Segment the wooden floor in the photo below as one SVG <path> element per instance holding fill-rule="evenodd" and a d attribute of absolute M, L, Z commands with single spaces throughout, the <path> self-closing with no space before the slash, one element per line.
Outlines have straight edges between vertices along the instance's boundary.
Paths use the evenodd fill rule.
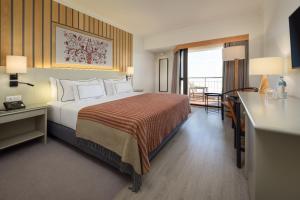
<path fill-rule="evenodd" d="M 155 200 L 184 200 L 248 200 L 248 190 L 246 181 L 243 170 L 237 169 L 235 165 L 235 154 L 233 148 L 233 132 L 229 121 L 222 122 L 220 113 L 206 113 L 203 108 L 193 108 L 192 114 L 188 120 L 181 128 L 177 134 L 163 149 L 151 163 L 151 169 L 149 173 L 143 177 L 143 184 L 140 192 L 136 193 L 132 193 L 126 186 L 115 197 L 116 200 L 126 199 L 135 200 Z"/>

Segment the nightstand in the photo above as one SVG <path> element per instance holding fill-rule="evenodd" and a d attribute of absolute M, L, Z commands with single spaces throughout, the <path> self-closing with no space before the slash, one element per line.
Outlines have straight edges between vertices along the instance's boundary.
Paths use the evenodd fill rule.
<path fill-rule="evenodd" d="M 47 106 L 43 104 L 44 105 L 34 105 L 28 106 L 24 109 L 13 110 L 9 111 L 0 111 L 0 150 L 17 144 L 31 140 L 36 138 L 43 137 L 45 145 L 47 141 Z"/>

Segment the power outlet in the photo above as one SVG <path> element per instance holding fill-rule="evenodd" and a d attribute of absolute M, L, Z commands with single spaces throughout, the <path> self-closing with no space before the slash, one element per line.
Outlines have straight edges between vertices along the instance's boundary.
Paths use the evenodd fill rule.
<path fill-rule="evenodd" d="M 20 101 L 22 100 L 22 96 L 20 95 L 17 95 L 13 96 L 7 96 L 6 98 L 6 102 Z"/>

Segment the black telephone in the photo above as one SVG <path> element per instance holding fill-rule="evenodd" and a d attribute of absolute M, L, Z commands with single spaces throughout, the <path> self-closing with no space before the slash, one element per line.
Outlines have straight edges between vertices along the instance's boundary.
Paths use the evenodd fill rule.
<path fill-rule="evenodd" d="M 14 101 L 10 102 L 5 102 L 3 103 L 6 110 L 12 110 L 25 108 L 25 104 L 21 101 Z"/>

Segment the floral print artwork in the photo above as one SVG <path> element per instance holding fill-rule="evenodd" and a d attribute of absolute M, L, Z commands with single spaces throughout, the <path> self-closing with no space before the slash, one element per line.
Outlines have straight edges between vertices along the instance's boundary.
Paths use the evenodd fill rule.
<path fill-rule="evenodd" d="M 79 33 L 58 27 L 58 31 L 57 33 L 59 37 L 60 46 L 63 42 L 63 49 L 60 50 L 61 53 L 63 53 L 63 57 L 59 54 L 60 62 L 66 63 L 81 64 L 85 65 L 102 66 L 107 66 L 111 65 L 110 59 L 112 59 L 110 53 L 111 55 L 111 41 Z"/>

